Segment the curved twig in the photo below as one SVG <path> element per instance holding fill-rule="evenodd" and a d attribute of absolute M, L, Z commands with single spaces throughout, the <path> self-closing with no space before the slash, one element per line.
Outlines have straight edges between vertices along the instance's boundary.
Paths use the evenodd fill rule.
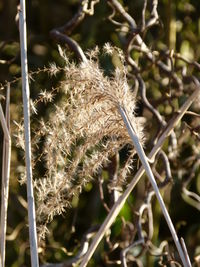
<path fill-rule="evenodd" d="M 99 1 L 100 0 L 95 0 L 91 1 L 90 6 L 89 8 L 89 1 L 87 0 L 81 0 L 81 3 L 77 12 L 73 17 L 72 19 L 62 26 L 51 30 L 50 35 L 51 37 L 59 42 L 68 46 L 76 55 L 79 59 L 85 62 L 87 61 L 87 59 L 82 49 L 78 43 L 76 41 L 69 37 L 69 36 L 76 27 L 82 22 L 85 17 L 86 14 L 91 15 L 93 15 L 94 11 L 94 7 Z"/>

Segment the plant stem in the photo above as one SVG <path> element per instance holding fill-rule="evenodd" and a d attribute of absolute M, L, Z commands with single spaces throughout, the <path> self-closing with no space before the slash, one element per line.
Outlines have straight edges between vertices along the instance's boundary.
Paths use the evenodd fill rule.
<path fill-rule="evenodd" d="M 133 143 L 136 151 L 141 161 L 147 175 L 148 176 L 155 193 L 161 208 L 163 214 L 165 218 L 173 238 L 178 251 L 182 262 L 184 267 L 189 267 L 186 260 L 181 244 L 179 240 L 175 229 L 170 217 L 163 200 L 157 185 L 152 171 L 142 146 L 136 133 L 136 132 L 133 127 L 124 108 L 120 107 L 119 106 L 119 111 L 126 127 Z"/>
<path fill-rule="evenodd" d="M 26 17 L 25 4 L 25 0 L 20 0 L 19 20 L 20 30 L 20 37 L 21 57 L 22 79 L 23 103 L 24 116 L 25 140 L 25 158 L 26 164 L 27 186 L 27 190 L 28 210 L 29 232 L 30 245 L 31 257 L 31 267 L 35 267 L 39 266 L 38 254 L 37 241 L 36 222 L 35 207 L 32 179 L 31 153 L 31 146 L 30 123 L 30 99 L 29 101 L 30 94 L 28 78 L 27 54 L 26 25 Z"/>
<path fill-rule="evenodd" d="M 140 167 L 140 168 L 125 191 L 119 198 L 118 200 L 113 206 L 103 223 L 98 231 L 91 244 L 80 265 L 80 267 L 85 267 L 91 258 L 97 247 L 107 231 L 111 226 L 115 220 L 123 206 L 126 200 L 144 173 L 145 171 L 143 166 Z M 182 106 L 179 110 L 178 114 L 173 118 L 171 120 L 162 134 L 148 156 L 149 159 L 154 159 L 154 158 L 162 146 L 167 137 L 168 137 L 175 127 L 179 122 L 193 102 L 196 99 L 200 92 L 199 86 Z"/>
<path fill-rule="evenodd" d="M 180 238 L 181 243 L 185 256 L 186 260 L 188 264 L 188 266 L 192 266 L 191 263 L 187 249 L 183 238 Z"/>
<path fill-rule="evenodd" d="M 2 108 L 0 106 L 1 112 L 0 110 L 1 116 L 1 123 L 4 129 L 3 151 L 2 160 L 2 184 L 1 205 L 1 238 L 0 242 L 1 246 L 1 266 L 4 267 L 5 265 L 5 256 L 6 251 L 5 249 L 6 245 L 6 241 L 7 219 L 7 213 L 8 205 L 9 189 L 10 169 L 11 147 L 11 140 L 9 131 L 10 127 L 10 106 L 9 108 L 10 102 L 10 84 L 8 84 L 7 89 L 5 119 L 4 117 Z"/>

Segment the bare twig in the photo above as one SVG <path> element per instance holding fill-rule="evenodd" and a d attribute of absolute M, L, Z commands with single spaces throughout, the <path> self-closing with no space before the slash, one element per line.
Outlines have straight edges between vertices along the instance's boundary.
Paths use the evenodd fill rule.
<path fill-rule="evenodd" d="M 144 82 L 142 78 L 141 79 L 141 75 L 137 75 L 137 80 L 138 78 L 140 92 L 143 102 L 147 109 L 148 108 L 150 110 L 157 120 L 158 124 L 162 127 L 163 127 L 167 124 L 166 123 L 163 119 L 159 112 L 150 104 L 146 96 L 146 87 Z M 158 133 L 160 130 L 159 128 Z"/>
<path fill-rule="evenodd" d="M 111 192 L 112 192 L 112 202 L 116 202 L 119 197 L 120 193 L 116 186 L 112 186 L 113 183 L 113 185 L 117 184 L 117 183 L 119 179 L 118 175 L 119 163 L 119 155 L 118 153 L 112 157 L 110 162 L 108 166 L 109 180 L 108 190 Z"/>
<path fill-rule="evenodd" d="M 144 3 L 142 11 L 142 22 L 141 31 L 145 31 L 144 30 L 146 27 L 146 21 L 145 17 L 147 4 L 147 0 L 144 0 Z"/>
<path fill-rule="evenodd" d="M 198 210 L 200 211 L 200 196 L 197 194 L 191 191 L 190 191 L 185 187 L 183 187 L 182 190 L 182 196 L 185 201 L 189 204 L 194 207 Z"/>
<path fill-rule="evenodd" d="M 68 45 L 68 46 L 76 55 L 79 59 L 85 62 L 87 61 L 86 57 L 82 49 L 76 41 L 69 37 L 69 36 L 72 32 L 81 22 L 85 17 L 86 14 L 91 15 L 93 15 L 94 11 L 94 6 L 100 1 L 98 0 L 92 0 L 89 7 L 89 1 L 87 0 L 81 0 L 81 3 L 77 12 L 72 19 L 62 26 L 54 29 L 50 32 L 51 37 L 61 43 Z"/>
<path fill-rule="evenodd" d="M 80 248 L 77 253 L 76 256 L 72 257 L 72 258 L 61 263 L 47 263 L 41 266 L 42 267 L 66 267 L 77 266 L 77 265 L 82 257 L 86 252 L 87 251 L 89 246 L 89 242 L 90 240 L 99 228 L 99 226 L 97 225 L 93 226 L 83 235 L 81 242 Z"/>
<path fill-rule="evenodd" d="M 143 165 L 138 171 L 129 185 L 125 191 L 114 205 L 104 221 L 92 242 L 90 246 L 81 263 L 80 267 L 85 267 L 89 261 L 95 251 L 96 248 L 102 239 L 106 232 L 110 227 L 115 220 L 124 204 L 126 200 L 134 188 L 145 171 L 143 167 Z M 199 86 L 197 86 L 197 87 L 193 93 L 188 99 L 182 106 L 179 110 L 178 114 L 170 121 L 155 145 L 148 156 L 148 158 L 153 159 L 158 152 L 162 146 L 164 142 L 184 115 L 187 110 L 199 94 L 200 92 Z"/>
<path fill-rule="evenodd" d="M 39 266 L 38 254 L 37 241 L 36 224 L 35 207 L 33 190 L 32 177 L 31 154 L 31 147 L 30 124 L 30 94 L 28 78 L 27 52 L 26 18 L 25 5 L 25 0 L 20 0 L 19 20 L 20 26 L 20 35 L 21 57 L 22 79 L 23 103 L 24 114 L 25 142 L 25 156 L 26 164 L 27 186 L 28 212 L 29 226 L 30 247 L 31 255 L 31 263 L 32 267 L 36 267 Z"/>
<path fill-rule="evenodd" d="M 158 15 L 157 9 L 158 5 L 158 0 L 152 0 L 152 4 L 151 17 L 146 24 L 145 30 L 146 29 L 147 29 L 152 26 L 158 23 L 159 16 Z"/>
<path fill-rule="evenodd" d="M 122 250 L 120 257 L 121 258 L 121 262 L 123 267 L 127 267 L 128 266 L 126 260 L 126 255 L 130 249 L 131 249 L 136 246 L 141 245 L 145 244 L 144 243 L 144 239 L 143 238 L 139 240 L 138 240 L 126 248 Z"/>
<path fill-rule="evenodd" d="M 118 0 L 107 0 L 108 4 L 112 6 L 113 11 L 112 16 L 112 22 L 117 11 L 122 16 L 129 25 L 130 27 L 130 34 L 134 35 L 134 39 L 138 45 L 140 50 L 144 53 L 145 53 L 147 57 L 152 63 L 157 65 L 160 70 L 165 73 L 174 80 L 174 81 L 180 90 L 184 89 L 183 88 L 183 84 L 181 80 L 177 75 L 176 73 L 171 70 L 171 68 L 162 61 L 158 59 L 158 61 L 152 52 L 149 48 L 145 43 L 140 34 L 139 35 L 140 32 L 136 23 L 133 17 L 127 12 L 126 11 L 122 5 Z M 148 27 L 152 26 L 153 25 L 158 22 L 157 6 L 158 2 L 157 0 L 153 0 L 152 5 L 152 9 L 151 14 L 152 16 L 149 21 L 146 25 L 149 24 Z M 132 51 L 131 46 L 133 42 L 131 40 L 129 49 L 129 53 Z M 130 61 L 133 58 L 129 57 Z"/>
<path fill-rule="evenodd" d="M 122 266 L 127 267 L 126 258 L 127 253 L 135 247 L 139 245 L 142 245 L 142 250 L 139 254 L 141 255 L 144 250 L 147 249 L 146 239 L 145 238 L 144 231 L 142 228 L 142 218 L 145 211 L 147 210 L 148 218 L 147 217 L 148 223 L 148 237 L 149 241 L 152 237 L 153 235 L 153 220 L 152 211 L 151 202 L 153 195 L 155 195 L 154 191 L 151 191 L 149 192 L 144 204 L 140 207 L 138 216 L 138 220 L 137 224 L 138 232 L 137 230 L 138 239 L 128 246 L 122 250 L 120 257 L 122 262 Z M 133 260 L 135 261 L 137 260 L 135 256 Z"/>
<path fill-rule="evenodd" d="M 66 44 L 71 48 L 71 50 L 75 52 L 76 56 L 82 60 L 82 61 L 86 61 L 87 60 L 84 54 L 84 53 L 79 45 L 76 41 L 64 34 L 55 29 L 51 31 L 51 37 L 57 40 L 58 42 Z"/>
<path fill-rule="evenodd" d="M 159 154 L 159 156 L 160 156 L 162 160 L 164 165 L 165 173 L 166 176 L 164 180 L 162 182 L 162 178 L 161 181 L 158 186 L 159 186 L 159 188 L 166 186 L 172 179 L 172 177 L 170 165 L 169 160 L 166 154 L 162 149 Z"/>
<path fill-rule="evenodd" d="M 128 23 L 130 27 L 132 32 L 138 31 L 137 26 L 135 20 L 127 13 L 129 12 L 126 12 L 122 5 L 116 0 L 109 0 L 107 1 L 109 5 L 113 8 L 113 11 L 115 8 L 115 11 L 119 12 L 122 16 Z M 140 37 L 136 37 L 138 38 L 138 40 L 142 41 L 141 37 L 138 35 Z M 116 12 L 114 12 L 113 15 L 114 16 Z"/>
<path fill-rule="evenodd" d="M 184 62 L 195 67 L 196 68 L 198 69 L 196 70 L 200 70 L 200 64 L 198 62 L 194 61 L 192 61 L 184 57 L 180 54 L 178 53 L 173 53 L 173 57 L 176 59 L 182 60 Z"/>
<path fill-rule="evenodd" d="M 5 256 L 6 250 L 5 252 L 6 242 L 7 218 L 8 201 L 9 193 L 9 188 L 10 168 L 11 148 L 11 140 L 9 131 L 10 129 L 10 84 L 8 84 L 7 88 L 6 105 L 5 120 L 2 113 L 3 112 L 1 106 L 1 125 L 6 124 L 5 127 L 7 127 L 6 131 L 4 130 L 3 150 L 2 161 L 2 185 L 1 206 L 1 255 L 2 267 L 6 266 L 5 265 Z"/>
<path fill-rule="evenodd" d="M 102 174 L 98 175 L 98 182 L 99 188 L 100 198 L 103 206 L 108 213 L 110 210 L 106 202 L 105 203 L 103 188 L 103 181 Z"/>

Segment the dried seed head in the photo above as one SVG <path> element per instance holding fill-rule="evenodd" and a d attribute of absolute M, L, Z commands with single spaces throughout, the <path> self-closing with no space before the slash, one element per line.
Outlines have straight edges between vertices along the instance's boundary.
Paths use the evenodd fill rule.
<path fill-rule="evenodd" d="M 119 172 L 119 180 L 115 180 L 115 186 L 119 187 L 125 179 L 130 170 L 134 153 L 134 149 L 119 112 L 119 107 L 123 107 L 128 115 L 141 142 L 143 142 L 143 138 L 142 127 L 139 119 L 134 115 L 135 103 L 135 97 L 129 87 L 126 76 L 127 71 L 125 66 L 123 66 L 123 53 L 117 49 L 121 62 L 122 67 L 116 69 L 111 77 L 106 77 L 99 66 L 97 56 L 99 52 L 97 48 L 88 54 L 89 58 L 87 62 L 83 62 L 78 65 L 70 63 L 64 52 L 59 47 L 59 53 L 66 62 L 65 70 L 65 78 L 62 82 L 62 92 L 64 95 L 61 101 L 55 105 L 55 109 L 49 116 L 48 121 L 41 120 L 40 128 L 35 135 L 38 142 L 45 139 L 40 160 L 45 161 L 46 171 L 45 177 L 34 181 L 37 191 L 37 197 L 38 207 L 37 212 L 42 222 L 52 220 L 53 216 L 61 213 L 69 206 L 74 195 L 79 194 L 87 182 L 96 175 L 103 166 L 108 163 L 109 159 L 126 145 L 130 147 L 130 153 L 127 161 Z M 52 94 L 42 91 L 39 97 L 45 101 L 52 101 Z M 107 44 L 103 48 L 110 54 L 116 49 Z M 54 64 L 50 72 L 54 73 Z"/>

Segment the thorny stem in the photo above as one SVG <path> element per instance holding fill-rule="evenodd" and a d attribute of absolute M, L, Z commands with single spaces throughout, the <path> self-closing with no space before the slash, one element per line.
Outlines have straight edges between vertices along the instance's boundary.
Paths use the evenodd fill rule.
<path fill-rule="evenodd" d="M 85 267 L 91 258 L 97 247 L 107 231 L 111 226 L 115 220 L 124 204 L 126 200 L 132 191 L 135 187 L 139 180 L 141 178 L 145 171 L 143 166 L 142 165 L 127 188 L 124 193 L 120 196 L 118 200 L 113 206 L 97 233 L 92 242 L 80 265 L 80 267 Z M 200 92 L 200 89 L 199 84 L 196 89 L 193 93 L 188 99 L 182 106 L 179 110 L 178 114 L 168 123 L 168 125 L 159 138 L 157 143 L 156 144 L 153 148 L 148 156 L 149 159 L 154 159 L 155 156 L 158 152 L 162 146 L 167 137 L 170 135 L 174 128 L 179 122 L 193 102 L 196 99 Z"/>
<path fill-rule="evenodd" d="M 36 220 L 35 211 L 35 207 L 33 190 L 32 177 L 31 154 L 31 147 L 30 124 L 30 99 L 29 101 L 30 94 L 28 78 L 27 52 L 26 28 L 26 19 L 25 4 L 25 0 L 20 0 L 19 20 L 20 26 L 20 37 L 21 57 L 22 79 L 23 103 L 24 114 L 25 142 L 25 156 L 26 164 L 27 186 L 27 191 L 28 209 L 29 231 L 30 244 L 31 258 L 31 267 L 38 267 L 39 265 L 37 246 Z"/>

